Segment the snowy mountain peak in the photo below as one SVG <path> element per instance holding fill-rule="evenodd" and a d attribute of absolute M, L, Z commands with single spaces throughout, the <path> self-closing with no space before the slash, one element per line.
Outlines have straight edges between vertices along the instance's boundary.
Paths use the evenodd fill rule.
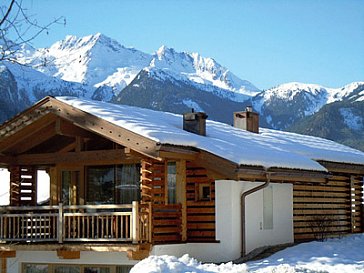
<path fill-rule="evenodd" d="M 235 101 L 243 101 L 252 96 L 260 92 L 261 91 L 249 82 L 240 79 L 233 74 L 226 68 L 222 66 L 213 59 L 204 57 L 197 53 L 178 52 L 173 49 L 162 45 L 153 56 L 153 58 L 147 70 L 151 72 L 162 80 L 167 76 L 171 77 L 175 80 L 189 81 L 193 84 L 198 85 L 207 91 L 212 91 L 217 93 L 224 97 L 228 98 Z M 225 90 L 228 92 L 221 92 L 221 90 Z"/>
<path fill-rule="evenodd" d="M 62 40 L 55 43 L 50 48 L 44 48 L 33 51 L 22 51 L 21 62 L 26 63 L 46 75 L 56 77 L 63 80 L 81 83 L 98 88 L 105 87 L 112 93 L 107 97 L 112 97 L 119 94 L 142 70 L 153 72 L 153 76 L 159 77 L 159 79 L 165 81 L 166 77 L 192 85 L 202 90 L 211 92 L 234 101 L 244 101 L 261 91 L 247 81 L 241 80 L 224 67 L 211 58 L 206 58 L 197 53 L 180 52 L 163 45 L 152 55 L 137 50 L 133 48 L 127 48 L 116 41 L 100 33 L 81 37 L 69 35 Z"/>

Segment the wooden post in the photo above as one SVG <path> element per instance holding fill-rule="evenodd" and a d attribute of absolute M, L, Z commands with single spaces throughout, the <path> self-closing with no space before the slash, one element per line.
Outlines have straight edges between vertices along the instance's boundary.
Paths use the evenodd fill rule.
<path fill-rule="evenodd" d="M 63 227 L 64 229 L 63 224 L 63 203 L 59 203 L 59 207 L 58 220 L 58 241 L 60 244 L 63 243 Z"/>
<path fill-rule="evenodd" d="M 151 243 L 152 243 L 152 233 L 153 235 L 152 230 L 153 230 L 152 213 L 152 202 L 149 202 L 148 205 L 149 216 L 148 221 L 148 236 L 149 234 L 148 242 Z"/>
<path fill-rule="evenodd" d="M 181 237 L 182 241 L 186 241 L 187 239 L 187 209 L 186 188 L 186 160 L 181 160 L 177 162 L 177 190 L 178 188 L 177 195 L 179 200 L 181 204 Z"/>
<path fill-rule="evenodd" d="M 354 233 L 355 219 L 355 184 L 355 180 L 354 176 L 350 176 L 350 215 L 351 229 L 351 233 Z M 352 196 L 352 193 L 354 193 L 354 196 Z"/>
<path fill-rule="evenodd" d="M 139 205 L 138 201 L 133 201 L 132 204 L 132 242 L 135 244 L 139 243 Z"/>
<path fill-rule="evenodd" d="M 16 257 L 16 251 L 0 251 L 1 265 L 1 273 L 7 273 L 7 258 L 12 258 Z"/>
<path fill-rule="evenodd" d="M 1 273 L 7 273 L 7 259 L 6 257 L 2 257 L 1 260 Z"/>

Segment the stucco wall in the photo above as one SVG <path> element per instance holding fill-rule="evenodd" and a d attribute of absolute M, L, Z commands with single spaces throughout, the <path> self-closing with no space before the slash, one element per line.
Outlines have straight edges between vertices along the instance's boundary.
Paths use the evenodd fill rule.
<path fill-rule="evenodd" d="M 194 243 L 171 245 L 162 245 L 153 247 L 152 255 L 162 255 L 166 254 L 180 256 L 187 253 L 191 256 L 203 261 L 220 262 L 234 260 L 241 256 L 242 241 L 241 236 L 241 215 L 240 198 L 242 193 L 250 189 L 259 185 L 259 183 L 230 181 L 216 181 L 216 238 L 221 243 Z M 259 191 L 247 197 L 246 204 L 246 247 L 247 253 L 259 247 L 293 242 L 293 188 L 291 184 L 272 184 L 273 190 L 273 230 L 267 230 L 261 229 L 261 224 L 263 221 L 263 192 Z"/>
<path fill-rule="evenodd" d="M 56 251 L 16 251 L 16 257 L 7 259 L 7 273 L 21 273 L 21 263 L 50 263 L 71 264 L 96 265 L 100 264 L 113 265 L 133 265 L 138 261 L 132 261 L 127 258 L 126 252 L 98 252 L 84 251 L 80 253 L 80 259 L 59 259 Z"/>

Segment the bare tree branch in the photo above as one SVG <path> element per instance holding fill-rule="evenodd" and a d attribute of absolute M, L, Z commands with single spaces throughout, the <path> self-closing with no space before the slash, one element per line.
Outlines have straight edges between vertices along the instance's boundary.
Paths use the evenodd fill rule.
<path fill-rule="evenodd" d="M 11 0 L 11 2 L 6 6 L 0 4 L 0 61 L 5 60 L 18 63 L 16 54 L 22 45 L 28 44 L 42 33 L 44 32 L 48 33 L 50 27 L 55 24 L 65 24 L 66 22 L 63 16 L 57 18 L 44 25 L 38 23 L 35 16 L 29 14 L 22 4 L 22 0 Z"/>
<path fill-rule="evenodd" d="M 12 0 L 4 16 L 0 22 L 0 26 L 6 21 L 12 9 L 15 2 L 15 0 Z"/>

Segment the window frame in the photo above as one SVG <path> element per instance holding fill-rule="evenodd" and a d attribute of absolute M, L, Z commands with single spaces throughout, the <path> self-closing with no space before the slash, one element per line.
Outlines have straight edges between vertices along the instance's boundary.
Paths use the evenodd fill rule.
<path fill-rule="evenodd" d="M 55 273 L 55 270 L 57 266 L 68 266 L 79 267 L 80 271 L 80 273 L 84 273 L 86 268 L 90 267 L 109 268 L 109 273 L 118 273 L 117 268 L 123 266 L 130 267 L 129 272 L 134 265 L 126 265 L 128 264 L 122 265 L 114 265 L 94 264 L 82 264 L 54 263 L 48 263 L 26 262 L 22 262 L 20 267 L 21 269 L 21 273 L 26 273 L 26 268 L 24 268 L 28 265 L 44 265 L 48 266 L 48 272 L 46 273 Z"/>

